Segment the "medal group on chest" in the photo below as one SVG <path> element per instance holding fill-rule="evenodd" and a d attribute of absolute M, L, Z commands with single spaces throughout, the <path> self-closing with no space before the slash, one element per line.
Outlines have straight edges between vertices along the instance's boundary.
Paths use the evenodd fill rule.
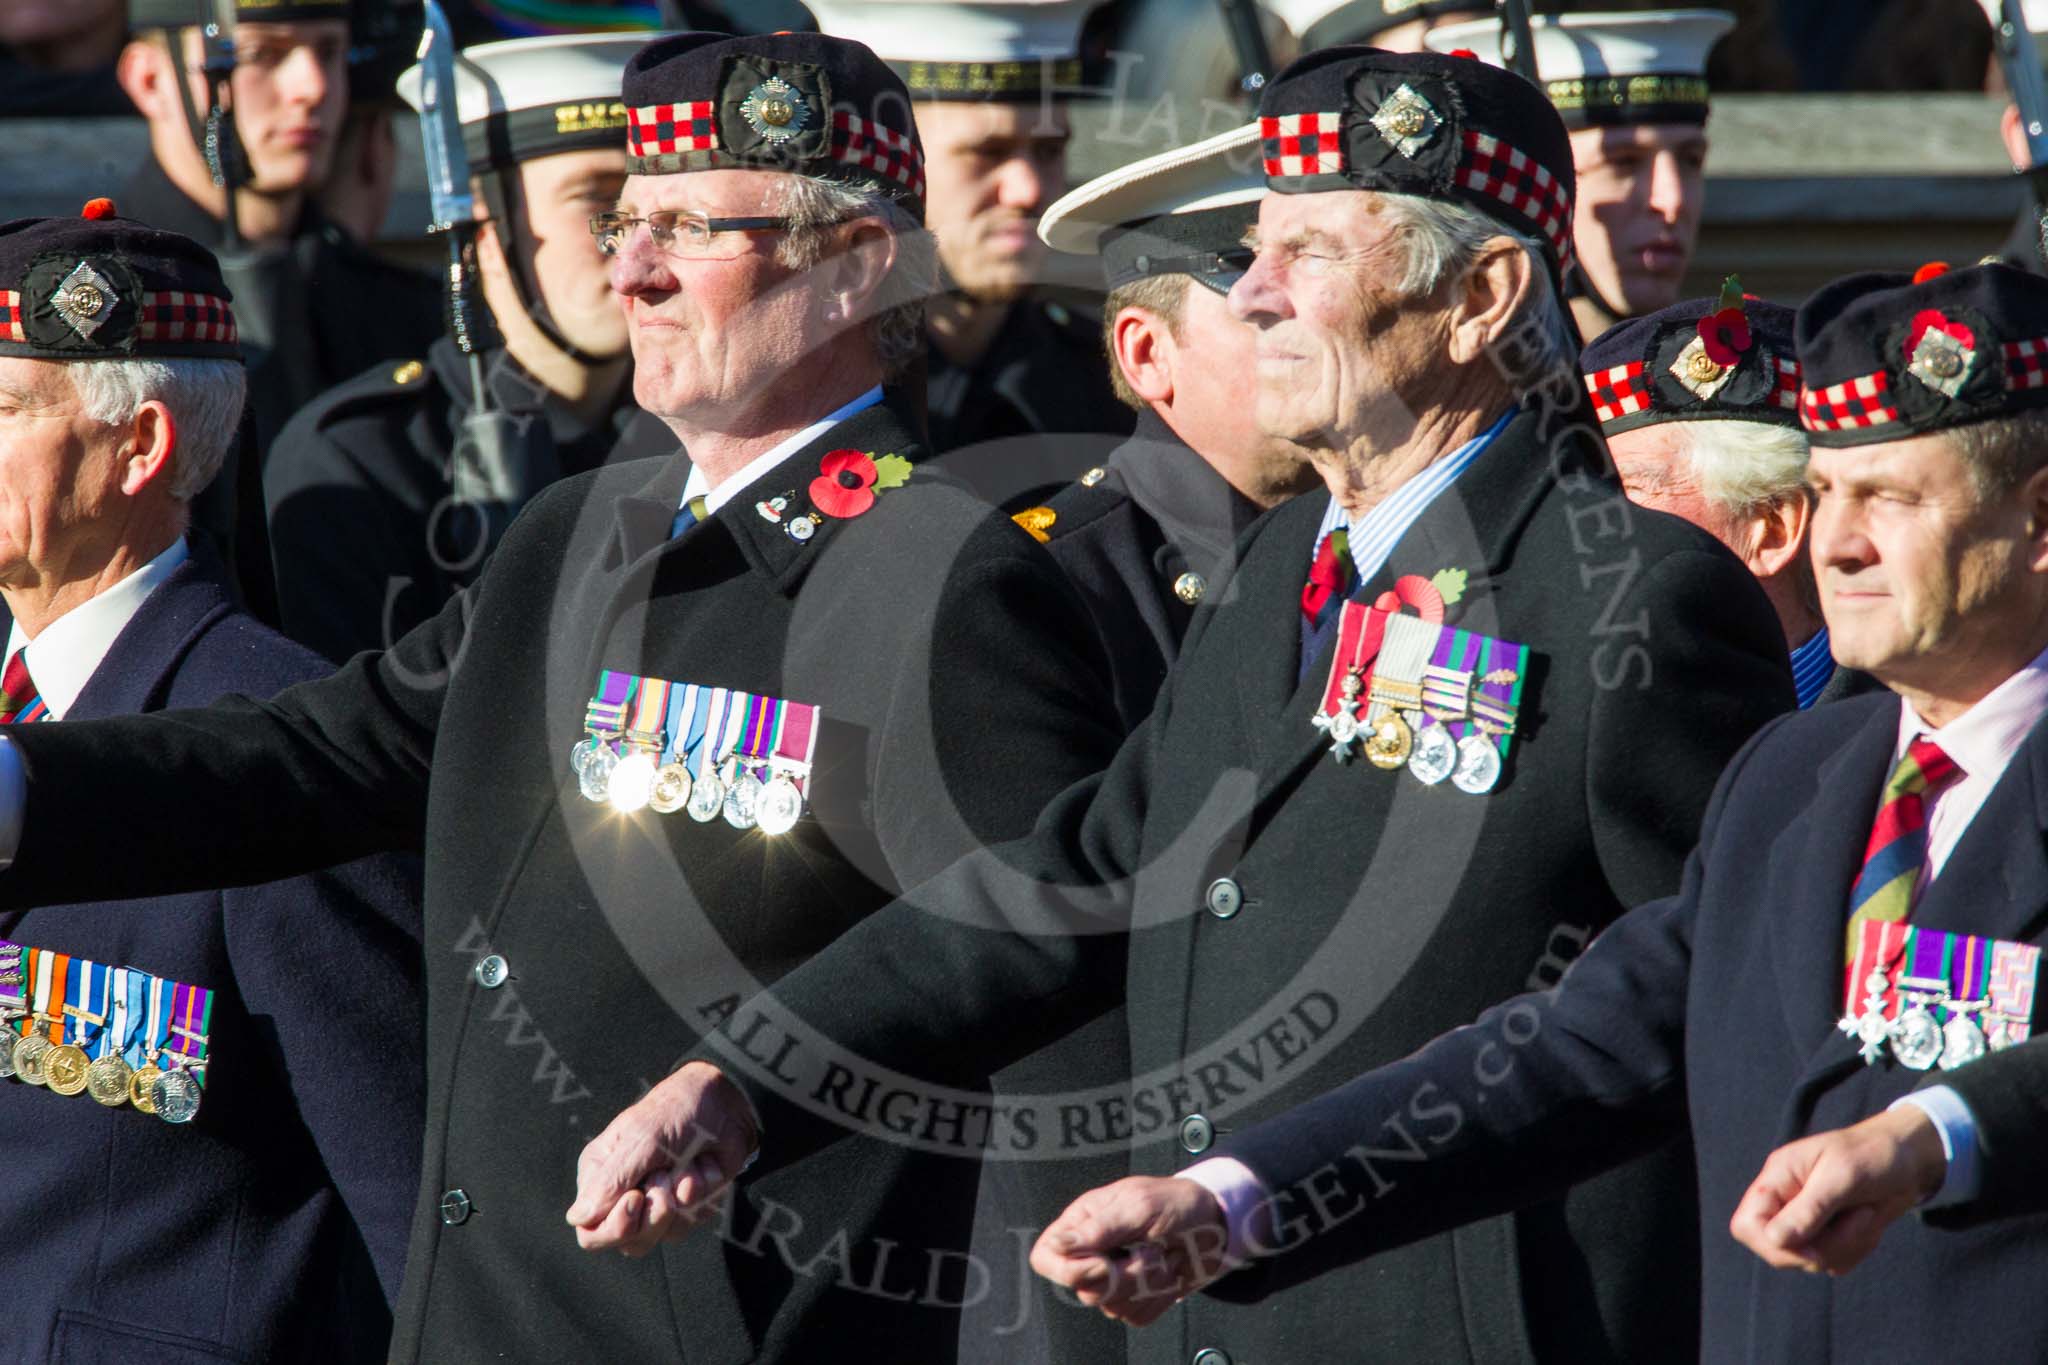
<path fill-rule="evenodd" d="M 109 1109 L 128 1105 L 173 1124 L 189 1123 L 198 1113 L 205 1083 L 213 992 L 137 970 L 0 941 L 0 1076 L 69 1096 L 85 1094 Z"/>
<path fill-rule="evenodd" d="M 2036 946 L 1918 928 L 1901 921 L 1863 921 L 1848 968 L 1842 1031 L 1858 1041 L 1864 1062 L 1873 1066 L 1888 1053 L 1907 1068 L 1951 1070 L 2028 1038 L 2040 950 Z"/>
<path fill-rule="evenodd" d="M 722 818 L 734 828 L 781 836 L 795 827 L 806 809 L 820 716 L 819 707 L 725 688 L 703 686 L 603 670 L 585 713 L 586 738 L 573 748 L 569 764 L 584 798 L 628 815 L 646 808 L 664 816 L 681 811 L 702 824 Z"/>
<path fill-rule="evenodd" d="M 1310 724 L 1329 737 L 1334 760 L 1347 764 L 1360 750 L 1372 766 L 1390 771 L 1404 767 L 1424 785 L 1451 784 L 1467 794 L 1483 795 L 1498 785 L 1513 736 L 1528 667 L 1529 648 L 1444 625 L 1445 595 L 1439 582 L 1411 575 L 1403 578 L 1374 604 L 1342 603 L 1337 646 L 1323 699 Z"/>

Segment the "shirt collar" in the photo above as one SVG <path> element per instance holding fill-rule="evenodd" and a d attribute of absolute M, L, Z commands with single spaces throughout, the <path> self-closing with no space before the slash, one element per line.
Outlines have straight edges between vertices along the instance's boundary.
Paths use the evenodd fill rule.
<path fill-rule="evenodd" d="M 1357 580 L 1368 580 L 1379 572 L 1401 538 L 1440 493 L 1450 486 L 1508 425 L 1518 410 L 1512 406 L 1484 431 L 1446 456 L 1422 468 L 1361 516 L 1352 519 L 1332 494 L 1310 557 L 1321 551 L 1323 541 L 1338 527 L 1347 527 L 1348 548 Z"/>
<path fill-rule="evenodd" d="M 877 385 L 815 423 L 785 439 L 713 488 L 699 466 L 692 464 L 679 505 L 687 505 L 692 498 L 703 495 L 706 500 L 706 516 L 713 514 L 736 494 L 748 487 L 798 450 L 817 439 L 833 426 L 882 400 L 882 387 Z"/>
<path fill-rule="evenodd" d="M 1916 736 L 1925 734 L 1937 744 L 1968 777 L 1997 779 L 2019 750 L 2036 723 L 2048 710 L 2048 651 L 2044 651 L 1958 717 L 1939 729 L 1931 728 L 1902 697 L 1900 731 L 1895 751 L 1895 762 Z"/>
<path fill-rule="evenodd" d="M 33 640 L 28 640 L 18 620 L 11 625 L 6 658 L 25 648 L 27 666 L 52 721 L 63 719 L 93 676 L 111 647 L 145 600 L 189 555 L 187 544 L 182 537 L 141 568 L 48 624 Z"/>
<path fill-rule="evenodd" d="M 1811 707 L 1825 688 L 1836 666 L 1832 656 L 1828 632 L 1824 627 L 1810 639 L 1792 650 L 1790 658 L 1798 708 L 1803 710 Z"/>

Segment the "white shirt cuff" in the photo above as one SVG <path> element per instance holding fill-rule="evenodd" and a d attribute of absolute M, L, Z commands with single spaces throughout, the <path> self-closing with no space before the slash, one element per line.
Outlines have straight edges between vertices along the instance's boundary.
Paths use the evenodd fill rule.
<path fill-rule="evenodd" d="M 1270 1200 L 1267 1191 L 1251 1170 L 1235 1158 L 1225 1156 L 1204 1160 L 1178 1173 L 1179 1178 L 1189 1180 L 1208 1190 L 1218 1201 L 1224 1213 L 1227 1235 L 1225 1256 L 1227 1268 L 1234 1269 L 1246 1262 L 1255 1248 L 1265 1244 L 1271 1213 Z"/>
<path fill-rule="evenodd" d="M 6 736 L 0 734 L 0 871 L 12 865 L 21 838 L 26 797 L 26 779 L 20 756 Z"/>
<path fill-rule="evenodd" d="M 1937 1208 L 1970 1202 L 1978 1194 L 1981 1182 L 1976 1121 L 1966 1102 L 1950 1087 L 1943 1085 L 1915 1091 L 1894 1102 L 1890 1108 L 1910 1105 L 1922 1110 L 1934 1125 L 1948 1161 L 1940 1188 L 1920 1207 Z"/>

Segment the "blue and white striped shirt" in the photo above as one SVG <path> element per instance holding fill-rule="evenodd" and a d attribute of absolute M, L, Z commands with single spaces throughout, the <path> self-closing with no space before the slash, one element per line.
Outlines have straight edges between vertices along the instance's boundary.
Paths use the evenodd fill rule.
<path fill-rule="evenodd" d="M 1485 431 L 1451 454 L 1417 472 L 1353 523 L 1333 495 L 1311 550 L 1311 566 L 1331 533 L 1348 522 L 1349 551 L 1354 567 L 1353 589 L 1380 572 L 1396 545 L 1430 504 L 1461 475 L 1507 426 L 1517 410 L 1511 407 Z"/>
<path fill-rule="evenodd" d="M 1828 631 L 1824 627 L 1812 638 L 1792 650 L 1790 658 L 1798 709 L 1808 709 L 1814 704 L 1832 676 L 1836 665 L 1831 653 Z"/>

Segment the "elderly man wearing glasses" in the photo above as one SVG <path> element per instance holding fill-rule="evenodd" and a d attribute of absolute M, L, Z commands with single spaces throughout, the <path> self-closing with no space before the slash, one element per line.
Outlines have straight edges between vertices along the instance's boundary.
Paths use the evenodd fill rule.
<path fill-rule="evenodd" d="M 777 1123 L 778 1147 L 725 1202 L 721 1232 L 628 1260 L 582 1248 L 639 1247 L 638 1227 L 690 1186 L 572 1210 L 584 1146 L 695 1045 L 745 1000 L 977 844 L 1023 834 L 1051 795 L 1107 761 L 1115 734 L 1100 652 L 1083 608 L 1045 552 L 1009 520 L 949 485 L 910 474 L 921 446 L 888 383 L 920 350 L 922 156 L 901 83 L 865 47 L 813 34 L 735 38 L 699 33 L 653 41 L 625 69 L 629 173 L 616 212 L 597 225 L 629 327 L 637 398 L 689 452 L 561 480 L 528 504 L 474 586 L 392 647 L 275 699 L 135 720 L 26 728 L 0 749 L 0 905 L 46 904 L 269 878 L 391 847 L 426 852 L 427 1137 L 394 1359 L 952 1359 L 979 1152 L 1004 1134 L 962 1074 L 959 1106 L 892 1142 L 820 1121 Z M 814 1046 L 762 1015 L 746 1047 L 778 1070 Z M 863 1101 L 850 1075 L 819 1107 L 852 1123 Z M 148 821 L 108 822 L 112 809 L 151 810 Z"/>

